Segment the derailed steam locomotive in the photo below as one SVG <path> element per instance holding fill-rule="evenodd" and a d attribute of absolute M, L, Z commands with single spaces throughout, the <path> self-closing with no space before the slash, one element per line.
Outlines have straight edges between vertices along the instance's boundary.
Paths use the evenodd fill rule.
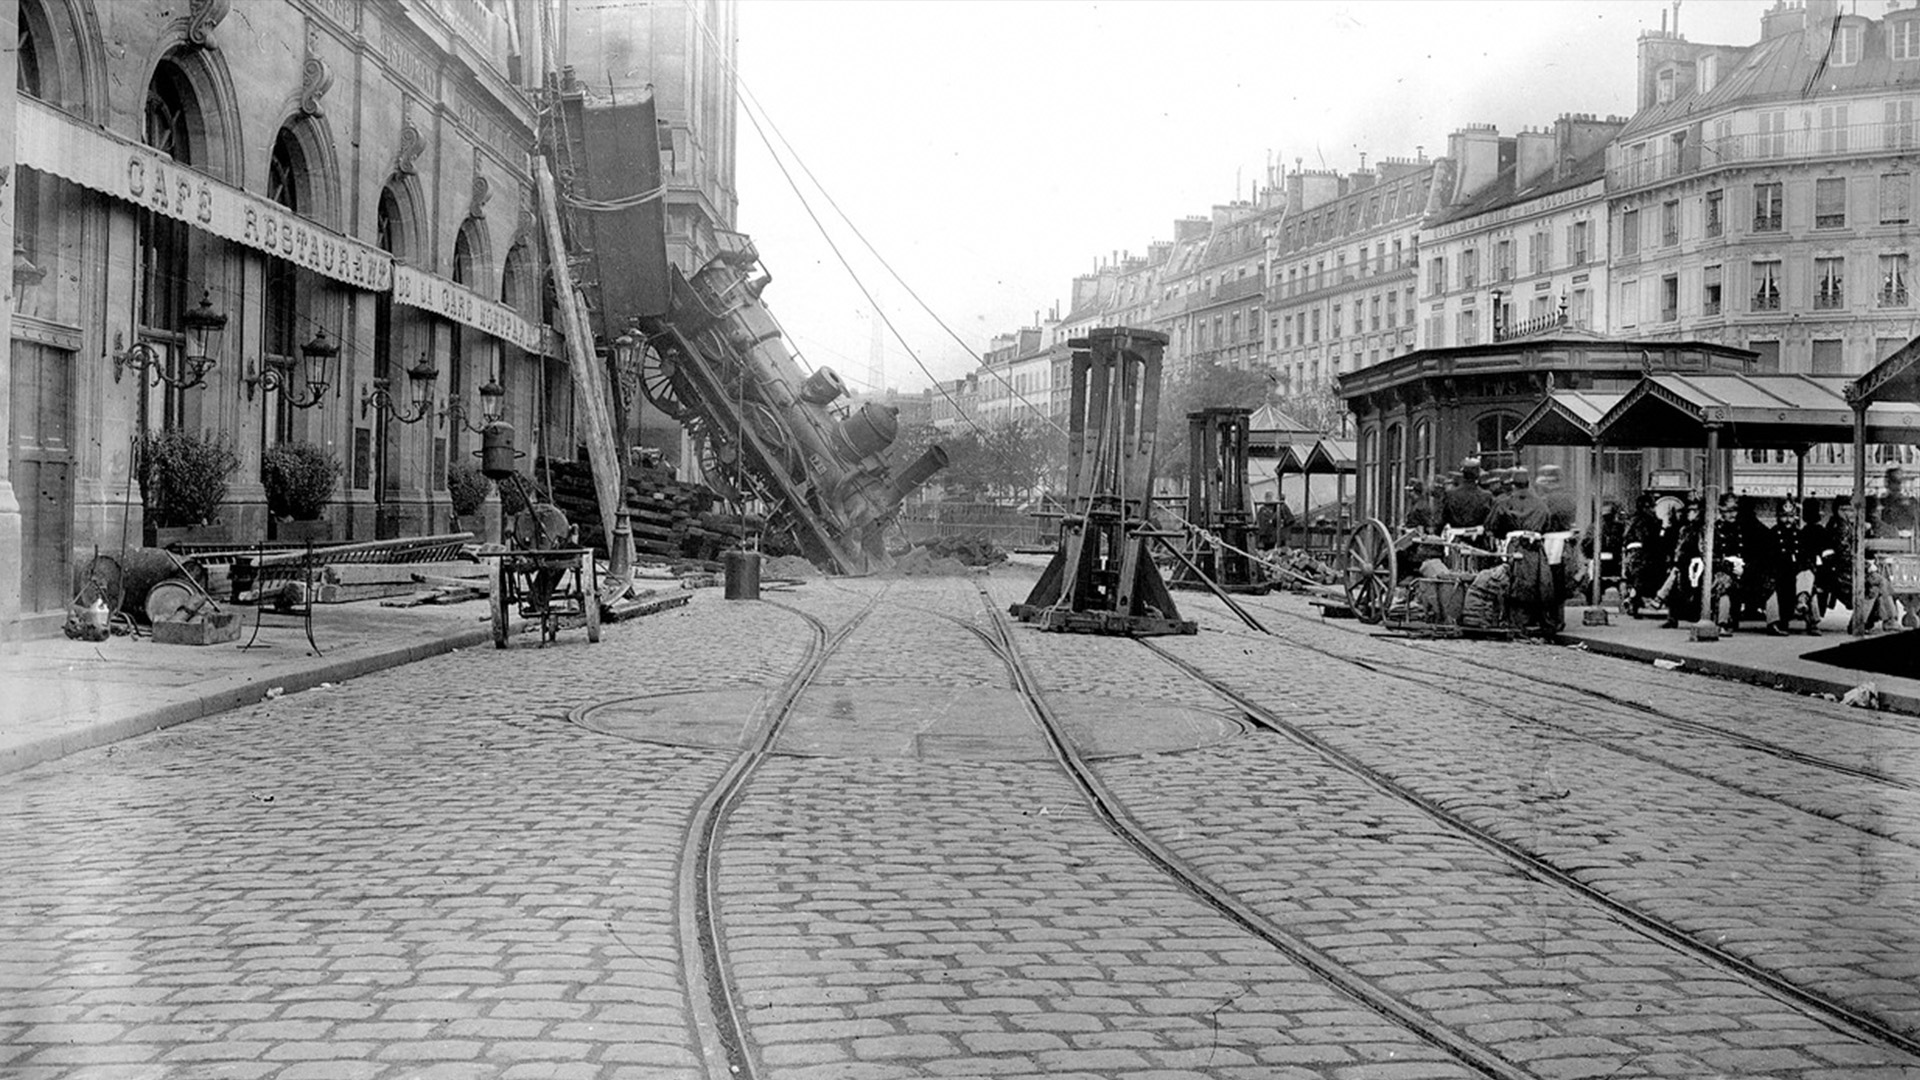
<path fill-rule="evenodd" d="M 560 81 L 550 134 L 558 172 L 564 184 L 569 255 L 586 271 L 583 282 L 601 355 L 641 353 L 640 388 L 651 403 L 690 431 L 706 482 L 730 500 L 757 498 L 765 507 L 771 529 L 790 532 L 809 561 L 833 572 L 855 574 L 885 568 L 884 529 L 907 496 L 947 463 L 943 449 L 933 446 L 895 475 L 884 456 L 899 434 L 896 409 L 872 402 L 849 410 L 844 384 L 829 368 L 804 373 L 760 297 L 770 280 L 745 234 L 716 231 L 717 253 L 688 277 L 667 260 L 661 153 L 652 96 L 590 103 L 569 69 Z"/>
<path fill-rule="evenodd" d="M 810 561 L 846 573 L 862 573 L 887 564 L 882 531 L 907 496 L 946 464 L 945 450 L 935 444 L 895 476 L 883 457 L 898 435 L 897 409 L 870 401 L 850 410 L 841 402 L 847 389 L 830 367 L 803 374 L 760 296 L 771 280 L 750 241 L 740 233 L 720 233 L 721 251 L 689 279 L 670 267 L 671 293 L 665 314 L 638 318 L 637 327 L 646 339 L 639 385 L 650 402 L 688 429 L 699 449 L 706 482 L 729 499 L 756 497 L 766 505 L 772 527 L 791 532 Z"/>

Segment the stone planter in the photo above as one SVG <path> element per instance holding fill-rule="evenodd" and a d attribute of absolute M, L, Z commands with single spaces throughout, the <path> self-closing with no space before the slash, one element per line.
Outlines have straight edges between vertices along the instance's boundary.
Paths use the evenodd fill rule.
<path fill-rule="evenodd" d="M 201 547 L 232 544 L 233 540 L 232 530 L 222 522 L 184 527 L 154 527 L 154 547 L 166 548 L 178 545 L 189 547 Z"/>
<path fill-rule="evenodd" d="M 333 542 L 332 522 L 324 519 L 308 521 L 274 519 L 272 539 L 282 542 L 309 543 L 318 546 Z"/>

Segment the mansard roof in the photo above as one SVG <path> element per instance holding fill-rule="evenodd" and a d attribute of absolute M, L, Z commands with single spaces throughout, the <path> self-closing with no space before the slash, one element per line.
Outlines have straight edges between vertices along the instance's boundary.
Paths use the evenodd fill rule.
<path fill-rule="evenodd" d="M 1807 103 L 1823 96 L 1845 96 L 1861 92 L 1920 88 L 1920 59 L 1891 60 L 1887 38 L 1889 20 L 1872 20 L 1848 16 L 1843 22 L 1862 27 L 1861 51 L 1857 62 L 1842 67 L 1830 64 L 1829 48 L 1807 48 L 1808 34 L 1798 30 L 1763 40 L 1747 48 L 1723 47 L 1717 51 L 1722 60 L 1714 88 L 1704 93 L 1691 93 L 1664 104 L 1657 104 L 1636 114 L 1621 132 L 1623 142 L 1739 104 Z M 1815 35 L 1815 40 L 1826 43 L 1831 37 Z"/>

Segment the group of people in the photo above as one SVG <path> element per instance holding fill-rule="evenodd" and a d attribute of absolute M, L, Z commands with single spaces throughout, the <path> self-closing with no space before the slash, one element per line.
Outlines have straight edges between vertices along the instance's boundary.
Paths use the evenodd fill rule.
<path fill-rule="evenodd" d="M 1712 572 L 1704 565 L 1705 499 L 1689 493 L 1671 521 L 1657 514 L 1654 496 L 1642 493 L 1620 535 L 1628 610 L 1637 615 L 1642 607 L 1665 607 L 1664 627 L 1674 628 L 1702 617 L 1702 589 L 1710 590 L 1709 615 L 1724 633 L 1735 633 L 1744 622 L 1760 621 L 1769 634 L 1787 636 L 1798 621 L 1806 634 L 1819 634 L 1819 621 L 1836 599 L 1851 600 L 1854 554 L 1860 526 L 1850 497 L 1831 499 L 1831 514 L 1822 522 L 1820 499 L 1776 501 L 1772 526 L 1759 519 L 1755 500 L 1726 495 L 1717 502 Z M 1910 536 L 1915 525 L 1915 500 L 1906 491 L 1900 467 L 1887 470 L 1884 489 L 1868 522 L 1870 539 Z M 1866 628 L 1899 626 L 1904 618 L 1871 562 L 1867 564 Z M 1602 540 L 1607 539 L 1609 521 L 1603 520 Z M 1775 606 L 1771 617 L 1766 610 L 1770 598 Z"/>
<path fill-rule="evenodd" d="M 1541 465 L 1537 477 L 1525 467 L 1484 471 L 1477 459 L 1469 459 L 1455 472 L 1427 483 L 1416 479 L 1409 484 L 1405 527 L 1426 535 L 1454 529 L 1461 542 L 1489 548 L 1503 542 L 1510 558 L 1500 576 L 1508 612 L 1521 626 L 1551 635 L 1564 628 L 1564 605 L 1570 593 L 1570 553 L 1564 542 L 1574 528 L 1578 510 L 1557 465 Z"/>

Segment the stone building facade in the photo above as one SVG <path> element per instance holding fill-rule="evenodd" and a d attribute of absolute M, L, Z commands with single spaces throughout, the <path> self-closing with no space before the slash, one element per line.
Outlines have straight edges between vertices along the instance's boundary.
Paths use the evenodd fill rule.
<path fill-rule="evenodd" d="M 1445 161 L 1390 159 L 1345 177 L 1329 171 L 1296 171 L 1286 176 L 1283 215 L 1270 232 L 1266 351 L 1282 393 L 1299 396 L 1323 393 L 1336 376 L 1413 349 L 1416 276 L 1422 223 L 1443 204 L 1434 201 L 1449 192 L 1450 165 Z"/>
<path fill-rule="evenodd" d="M 57 628 L 82 553 L 115 553 L 151 538 L 133 468 L 136 439 L 172 428 L 225 436 L 240 457 L 215 537 L 241 546 L 272 535 L 259 471 L 263 453 L 282 442 L 313 442 L 343 466 L 324 530 L 337 542 L 429 534 L 449 528 L 448 468 L 477 450 L 483 384 L 498 383 L 523 450 L 573 457 L 571 380 L 550 311 L 548 260 L 534 200 L 541 89 L 566 59 L 562 5 L 536 0 L 21 0 L 4 6 L 20 41 L 1 114 L 11 122 L 4 231 L 15 249 L 0 423 L 9 450 L 0 479 L 0 636 L 24 636 Z M 714 177 L 713 216 L 731 215 L 731 154 L 694 159 L 688 179 Z M 211 334 L 195 333 L 201 312 L 225 319 Z M 701 9 L 730 27 L 730 3 Z"/>
<path fill-rule="evenodd" d="M 1529 333 L 1599 332 L 1607 327 L 1608 235 L 1604 172 L 1608 142 L 1624 125 L 1623 119 L 1569 115 L 1542 131 L 1523 131 L 1512 139 L 1513 150 L 1494 179 L 1466 201 L 1436 216 L 1425 229 L 1418 340 L 1422 349 L 1485 344 Z"/>
<path fill-rule="evenodd" d="M 1761 354 L 1761 370 L 1856 375 L 1920 332 L 1920 311 L 1912 278 L 1920 117 L 1920 8 L 1901 8 L 1878 20 L 1844 10 L 1833 0 L 1812 0 L 1804 4 L 1779 4 L 1765 16 L 1756 43 L 1738 47 L 1691 43 L 1672 31 L 1646 31 L 1640 41 L 1638 109 L 1610 151 L 1606 183 L 1614 232 L 1615 330 L 1637 336 L 1694 339 L 1744 346 Z"/>

